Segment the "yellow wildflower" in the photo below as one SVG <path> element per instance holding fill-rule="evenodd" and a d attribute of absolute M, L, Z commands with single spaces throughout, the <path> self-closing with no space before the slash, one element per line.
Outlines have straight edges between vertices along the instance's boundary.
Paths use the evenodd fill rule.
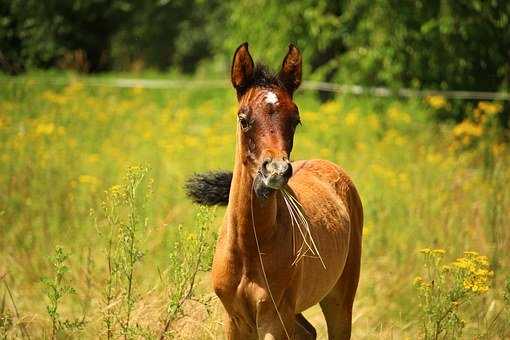
<path fill-rule="evenodd" d="M 369 116 L 368 117 L 368 123 L 370 127 L 374 130 L 378 130 L 380 128 L 380 124 L 379 119 L 376 115 L 372 114 Z"/>
<path fill-rule="evenodd" d="M 497 157 L 504 154 L 505 152 L 506 147 L 504 143 L 496 143 L 492 145 L 491 150 L 494 157 Z"/>
<path fill-rule="evenodd" d="M 425 99 L 428 104 L 433 108 L 435 109 L 439 109 L 443 108 L 447 106 L 447 102 L 445 98 L 443 96 L 437 95 L 433 95 L 431 96 L 427 96 Z"/>
<path fill-rule="evenodd" d="M 352 127 L 353 126 L 357 123 L 358 119 L 358 116 L 356 112 L 355 111 L 351 111 L 346 115 L 345 119 L 345 123 L 348 127 Z"/>
<path fill-rule="evenodd" d="M 451 271 L 452 268 L 450 267 L 452 266 L 444 265 L 441 267 L 441 269 L 443 272 L 447 272 Z"/>
<path fill-rule="evenodd" d="M 339 113 L 341 109 L 341 105 L 340 102 L 336 101 L 329 101 L 320 106 L 320 111 L 321 111 L 325 113 L 334 114 Z"/>
<path fill-rule="evenodd" d="M 37 134 L 35 135 L 51 135 L 55 129 L 55 125 L 54 124 L 50 122 L 51 123 L 41 123 L 37 125 L 35 133 Z"/>
<path fill-rule="evenodd" d="M 423 284 L 424 281 L 422 277 L 421 276 L 417 276 L 414 280 L 414 284 L 415 286 L 419 286 Z"/>
<path fill-rule="evenodd" d="M 478 104 L 478 108 L 482 111 L 490 115 L 493 115 L 498 113 L 502 111 L 502 105 L 498 103 L 494 103 L 485 101 L 480 101 Z"/>
<path fill-rule="evenodd" d="M 88 155 L 86 159 L 88 163 L 96 163 L 99 159 L 99 155 L 94 153 L 95 154 L 92 154 Z"/>
<path fill-rule="evenodd" d="M 71 97 L 82 91 L 83 91 L 84 87 L 83 83 L 80 81 L 76 79 L 74 79 L 65 87 L 64 92 L 64 94 L 69 97 Z"/>
<path fill-rule="evenodd" d="M 394 129 L 388 129 L 385 134 L 384 139 L 385 142 L 393 144 L 397 146 L 401 146 L 405 144 L 406 144 L 407 140 L 401 133 Z"/>
<path fill-rule="evenodd" d="M 441 249 L 434 249 L 433 251 L 432 249 L 432 254 L 438 257 L 442 257 L 446 252 L 445 250 Z"/>
<path fill-rule="evenodd" d="M 118 194 L 124 191 L 124 189 L 122 185 L 115 185 L 113 186 L 109 189 L 109 192 L 112 194 Z"/>
<path fill-rule="evenodd" d="M 397 122 L 410 123 L 411 121 L 410 115 L 406 112 L 402 111 L 398 106 L 391 106 L 388 110 L 387 114 L 388 114 L 389 119 L 395 122 Z"/>
<path fill-rule="evenodd" d="M 138 86 L 134 86 L 131 91 L 133 95 L 139 95 L 143 94 L 144 90 L 143 87 L 136 85 Z"/>
<path fill-rule="evenodd" d="M 87 175 L 81 175 L 78 177 L 78 181 L 81 183 L 91 185 L 92 187 L 96 187 L 99 183 L 99 181 L 95 176 Z"/>
<path fill-rule="evenodd" d="M 357 142 L 356 145 L 356 150 L 361 152 L 365 152 L 367 149 L 367 148 L 366 144 L 361 142 Z"/>
<path fill-rule="evenodd" d="M 426 154 L 426 159 L 429 163 L 434 164 L 434 165 L 439 164 L 442 162 L 442 158 L 441 154 L 433 152 Z"/>
<path fill-rule="evenodd" d="M 48 102 L 59 105 L 64 105 L 67 101 L 68 97 L 66 96 L 50 90 L 46 90 L 48 91 L 44 91 L 41 95 L 42 98 Z"/>
<path fill-rule="evenodd" d="M 7 126 L 6 118 L 5 117 L 1 117 L 0 115 L 0 128 L 4 128 L 2 127 Z"/>
<path fill-rule="evenodd" d="M 478 137 L 482 135 L 483 130 L 482 126 L 476 124 L 468 120 L 465 120 L 453 128 L 453 132 L 455 136 L 474 136 Z"/>
<path fill-rule="evenodd" d="M 126 188 L 124 186 L 120 185 L 113 185 L 106 193 L 109 195 L 114 199 L 112 200 L 119 202 L 125 200 L 127 196 Z"/>

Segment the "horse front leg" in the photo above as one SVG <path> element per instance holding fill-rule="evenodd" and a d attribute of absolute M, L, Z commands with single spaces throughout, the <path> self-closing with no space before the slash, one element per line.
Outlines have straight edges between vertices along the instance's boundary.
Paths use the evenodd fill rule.
<path fill-rule="evenodd" d="M 231 340 L 236 340 L 240 339 L 245 340 L 257 340 L 257 334 L 254 330 L 247 327 L 243 327 L 239 320 L 235 316 L 233 317 L 227 314 L 225 323 L 225 327 L 226 339 Z"/>
<path fill-rule="evenodd" d="M 317 333 L 313 325 L 300 313 L 296 315 L 295 322 L 295 340 L 315 340 L 317 337 Z"/>
<path fill-rule="evenodd" d="M 295 340 L 295 316 L 293 310 L 290 306 L 280 305 L 277 310 L 274 304 L 269 300 L 258 304 L 257 309 L 257 331 L 259 340 Z"/>

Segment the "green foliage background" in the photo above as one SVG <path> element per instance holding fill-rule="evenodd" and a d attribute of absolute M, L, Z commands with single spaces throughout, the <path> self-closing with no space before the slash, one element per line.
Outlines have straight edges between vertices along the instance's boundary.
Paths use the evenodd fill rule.
<path fill-rule="evenodd" d="M 181 339 L 221 337 L 222 308 L 207 284 L 207 268 L 211 259 L 210 249 L 216 235 L 205 224 L 220 225 L 219 217 L 197 224 L 181 185 L 192 172 L 232 167 L 236 105 L 233 90 L 203 88 L 155 90 L 139 88 L 125 89 L 88 86 L 98 79 L 123 76 L 122 71 L 158 78 L 223 78 L 228 77 L 232 53 L 239 44 L 248 40 L 252 55 L 278 68 L 290 41 L 298 45 L 303 53 L 305 79 L 352 84 L 449 90 L 510 91 L 510 1 L 498 0 L 427 1 L 363 0 L 306 0 L 287 2 L 268 0 L 46 0 L 0 0 L 0 70 L 15 77 L 0 75 L 0 193 L 0 278 L 3 297 L 0 303 L 0 337 L 46 336 L 62 334 L 68 338 L 93 338 L 121 330 L 133 338 L 143 335 L 159 336 L 162 329 Z M 443 285 L 429 286 L 416 251 L 422 247 L 445 248 L 447 260 L 472 249 L 488 256 L 491 275 L 486 294 L 458 309 L 465 338 L 506 339 L 510 331 L 509 231 L 507 227 L 510 210 L 508 132 L 510 106 L 508 102 L 451 101 L 439 96 L 408 100 L 345 96 L 321 104 L 311 92 L 301 91 L 295 96 L 304 123 L 296 137 L 295 159 L 326 158 L 343 165 L 358 184 L 365 208 L 363 275 L 356 302 L 354 338 L 427 337 L 427 320 L 444 319 L 440 312 L 459 302 L 442 299 L 460 279 L 445 280 Z M 140 163 L 153 165 L 154 198 L 137 228 L 119 228 L 118 240 L 138 240 L 140 248 L 105 256 L 106 240 L 96 228 L 104 226 L 108 217 L 89 213 L 101 210 L 105 189 L 113 193 L 126 166 Z M 115 283 L 117 273 L 106 266 L 126 254 L 137 260 L 128 266 L 129 279 Z M 424 296 L 435 296 L 442 303 L 420 303 L 411 283 L 416 275 L 423 278 L 418 286 Z M 325 336 L 325 326 L 317 307 L 306 315 L 318 328 L 320 338 Z M 56 245 L 63 243 L 71 256 L 56 258 L 53 267 L 48 256 Z M 198 310 L 192 317 L 201 329 L 176 322 L 187 309 Z M 85 76 L 37 69 L 69 69 L 85 73 L 113 72 L 104 76 Z M 194 288 L 205 303 L 188 305 Z M 47 78 L 66 80 L 62 84 L 44 83 Z M 114 300 L 118 307 L 102 312 Z M 437 122 L 448 116 L 459 121 Z M 42 285 L 40 277 L 55 277 Z M 109 324 L 110 317 L 122 322 Z M 112 295 L 103 293 L 110 286 Z"/>
<path fill-rule="evenodd" d="M 307 0 L 285 3 L 269 0 L 238 1 L 172 0 L 151 1 L 147 0 L 54 0 L 41 2 L 36 0 L 1 0 L 0 5 L 0 61 L 2 69 L 10 73 L 18 73 L 28 68 L 71 67 L 90 72 L 113 69 L 128 70 L 141 68 L 177 69 L 187 73 L 195 72 L 201 61 L 218 61 L 220 70 L 226 73 L 233 50 L 243 41 L 249 41 L 255 51 L 274 66 L 279 63 L 289 42 L 295 42 L 303 50 L 307 78 L 373 85 L 377 85 L 494 91 L 508 88 L 510 76 L 510 32 L 508 25 L 510 14 L 510 2 L 501 0 L 431 1 L 359 0 Z"/>
<path fill-rule="evenodd" d="M 217 208 L 216 217 L 202 220 L 184 194 L 183 181 L 194 173 L 217 169 L 233 169 L 237 104 L 234 89 L 186 88 L 160 89 L 97 87 L 88 85 L 99 77 L 68 75 L 66 85 L 46 83 L 45 78 L 56 76 L 48 71 L 13 77 L 0 76 L 0 320 L 0 338 L 21 338 L 25 332 L 33 339 L 49 338 L 53 333 L 67 339 L 107 338 L 109 332 L 135 339 L 158 337 L 167 324 L 175 339 L 223 339 L 223 308 L 212 289 L 208 269 L 215 237 L 226 208 Z M 292 159 L 327 159 L 341 165 L 351 175 L 362 197 L 364 212 L 362 275 L 354 309 L 353 339 L 421 338 L 428 328 L 421 321 L 442 319 L 441 312 L 457 302 L 443 298 L 450 296 L 451 284 L 464 281 L 448 275 L 437 289 L 424 291 L 437 299 L 427 304 L 421 303 L 412 281 L 420 275 L 425 283 L 431 282 L 418 249 L 443 248 L 445 264 L 462 255 L 464 251 L 475 251 L 488 257 L 491 275 L 487 292 L 458 307 L 455 313 L 465 320 L 464 339 L 508 339 L 510 334 L 510 269 L 510 230 L 507 225 L 510 218 L 510 146 L 499 139 L 500 128 L 495 122 L 502 103 L 479 102 L 471 117 L 458 124 L 434 120 L 435 111 L 449 104 L 442 97 L 407 101 L 346 95 L 321 104 L 310 91 L 301 91 L 294 96 L 303 123 L 296 132 Z M 326 327 L 318 305 L 305 314 L 317 328 L 320 340 L 326 338 Z M 134 164 L 150 164 L 151 169 L 135 198 L 126 194 L 134 190 L 133 174 L 145 174 L 145 167 L 132 168 Z M 69 258 L 51 258 L 54 248 L 60 245 Z M 202 303 L 187 299 L 193 290 Z M 71 286 L 77 294 L 59 294 L 70 290 Z"/>

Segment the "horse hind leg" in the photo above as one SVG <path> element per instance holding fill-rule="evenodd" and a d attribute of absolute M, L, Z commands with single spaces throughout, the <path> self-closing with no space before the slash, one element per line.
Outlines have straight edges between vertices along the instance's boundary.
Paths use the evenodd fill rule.
<path fill-rule="evenodd" d="M 339 195 L 344 197 L 348 207 L 350 218 L 350 234 L 349 251 L 343 271 L 339 279 L 333 288 L 320 303 L 327 325 L 329 340 L 339 340 L 350 339 L 351 335 L 352 319 L 352 309 L 360 275 L 362 240 L 363 216 L 363 210 L 361 201 L 357 191 L 353 184 L 349 182 L 346 187 L 344 186 L 337 188 Z"/>
<path fill-rule="evenodd" d="M 361 235 L 362 217 L 358 215 L 356 216 L 351 216 L 351 221 L 353 228 L 351 231 L 351 236 L 349 248 L 349 252 L 343 272 L 336 284 L 326 297 L 320 302 L 320 305 L 326 320 L 329 340 L 350 339 L 351 335 L 352 315 L 352 308 L 359 280 L 361 260 Z"/>
<path fill-rule="evenodd" d="M 348 262 L 340 278 L 334 287 L 330 292 L 320 303 L 327 325 L 328 335 L 328 340 L 341 340 L 350 339 L 351 335 L 352 315 L 352 308 L 359 278 L 359 274 L 360 262 L 358 257 Z"/>
<path fill-rule="evenodd" d="M 317 338 L 317 334 L 315 329 L 311 323 L 300 313 L 296 315 L 295 324 L 295 339 L 298 340 L 314 340 Z"/>

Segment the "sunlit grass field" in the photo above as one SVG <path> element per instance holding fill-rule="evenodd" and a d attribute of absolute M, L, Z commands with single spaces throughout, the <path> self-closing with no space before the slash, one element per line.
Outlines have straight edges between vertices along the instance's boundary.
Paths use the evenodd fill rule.
<path fill-rule="evenodd" d="M 233 89 L 184 88 L 172 89 L 89 87 L 84 78 L 69 76 L 67 85 L 45 84 L 44 77 L 0 78 L 0 336 L 8 338 L 93 338 L 99 337 L 159 338 L 170 310 L 178 309 L 168 326 L 167 336 L 182 339 L 214 339 L 222 337 L 222 310 L 211 289 L 207 271 L 212 249 L 196 252 L 201 242 L 212 244 L 225 208 L 205 212 L 185 199 L 184 180 L 193 173 L 216 169 L 232 169 L 233 162 L 236 103 Z M 437 122 L 436 116 L 449 110 L 449 102 L 440 97 L 403 101 L 392 98 L 379 98 L 343 96 L 322 104 L 311 93 L 302 91 L 295 96 L 303 124 L 296 133 L 293 159 L 325 158 L 338 163 L 354 178 L 364 204 L 365 218 L 362 273 L 354 312 L 353 339 L 434 337 L 428 325 L 442 317 L 430 308 L 430 301 L 452 310 L 458 319 L 446 324 L 438 337 L 501 338 L 510 337 L 510 255 L 510 163 L 508 145 L 501 142 L 496 116 L 502 107 L 497 103 L 481 103 L 473 108 L 471 116 L 461 123 Z M 107 288 L 124 280 L 112 281 L 105 226 L 125 228 L 125 224 L 108 222 L 116 214 L 104 208 L 122 206 L 119 217 L 136 212 L 133 234 L 119 232 L 118 236 L 135 235 L 140 257 L 131 262 L 130 297 L 122 308 L 127 292 L 121 288 L 107 300 Z M 203 258 L 193 294 L 181 305 L 174 304 L 177 281 L 183 281 L 182 266 L 188 266 L 198 253 Z M 55 277 L 54 284 L 73 287 L 58 299 L 57 315 L 48 312 L 52 305 L 51 286 L 41 280 Z M 325 327 L 318 307 L 306 313 L 319 330 L 319 338 L 325 339 Z M 131 208 L 122 188 L 138 190 L 144 198 L 143 209 L 138 209 L 139 198 L 133 199 Z M 53 259 L 57 245 L 69 256 L 60 261 Z M 126 184 L 126 180 L 140 177 L 140 186 Z M 130 325 L 123 323 L 128 308 Z M 122 253 L 122 246 L 116 256 L 125 263 Z M 465 295 L 454 295 L 455 289 L 463 290 Z M 80 321 L 66 326 L 64 320 Z M 64 266 L 61 280 L 56 273 Z M 205 213 L 205 223 L 196 220 Z M 449 298 L 433 300 L 444 293 Z M 465 272 L 477 279 L 468 281 Z M 113 325 L 108 332 L 108 315 Z"/>

